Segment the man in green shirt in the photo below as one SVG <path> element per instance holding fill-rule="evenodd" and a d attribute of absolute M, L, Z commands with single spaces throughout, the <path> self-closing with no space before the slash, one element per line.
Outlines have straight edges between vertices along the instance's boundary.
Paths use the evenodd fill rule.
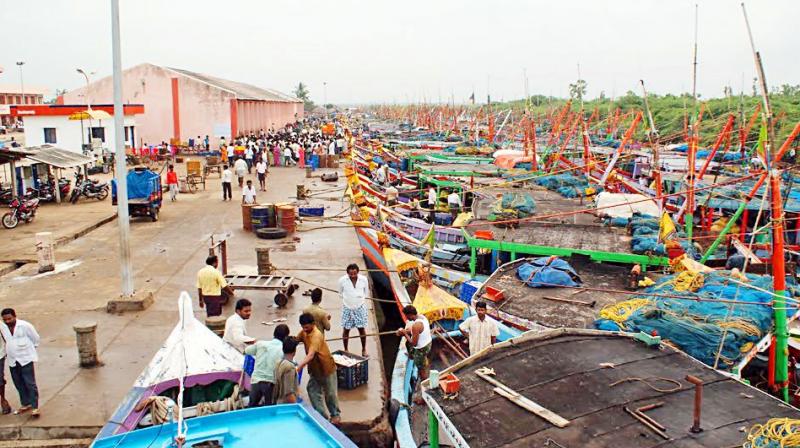
<path fill-rule="evenodd" d="M 330 314 L 321 307 L 322 295 L 322 291 L 319 287 L 311 291 L 311 304 L 302 310 L 303 313 L 307 313 L 312 315 L 316 326 L 324 336 L 325 332 L 330 330 L 331 328 L 330 320 L 331 318 Z"/>
<path fill-rule="evenodd" d="M 289 327 L 284 324 L 280 324 L 275 329 L 273 333 L 273 340 L 269 341 L 259 341 L 246 347 L 244 353 L 255 357 L 255 363 L 254 370 L 251 376 L 251 387 L 249 395 L 249 407 L 255 407 L 262 406 L 261 402 L 263 401 L 264 405 L 273 405 L 273 390 L 275 382 L 275 369 L 277 364 L 283 356 L 283 343 L 290 332 Z"/>
<path fill-rule="evenodd" d="M 284 340 L 282 348 L 284 356 L 278 363 L 275 370 L 275 383 L 273 396 L 276 404 L 293 403 L 297 403 L 298 381 L 298 377 L 296 369 L 296 365 L 293 361 L 298 343 L 294 337 L 289 337 Z"/>

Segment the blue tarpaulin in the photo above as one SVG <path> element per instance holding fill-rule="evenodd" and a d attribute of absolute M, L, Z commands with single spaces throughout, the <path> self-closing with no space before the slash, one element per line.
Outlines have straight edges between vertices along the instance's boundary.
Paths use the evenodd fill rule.
<path fill-rule="evenodd" d="M 158 191 L 160 187 L 160 176 L 156 173 L 149 170 L 130 170 L 126 177 L 127 181 L 128 199 L 145 199 L 150 198 L 151 194 Z M 116 180 L 112 180 L 112 196 L 116 197 Z"/>
<path fill-rule="evenodd" d="M 517 270 L 517 275 L 528 286 L 537 288 L 540 287 L 565 286 L 572 287 L 579 286 L 581 282 L 579 277 L 569 263 L 559 258 L 551 257 L 543 257 L 535 260 L 531 263 L 526 263 L 520 266 Z"/>

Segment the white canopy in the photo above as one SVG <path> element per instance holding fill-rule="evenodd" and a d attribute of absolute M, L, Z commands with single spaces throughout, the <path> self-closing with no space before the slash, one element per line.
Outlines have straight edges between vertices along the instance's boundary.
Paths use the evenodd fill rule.
<path fill-rule="evenodd" d="M 179 321 L 162 346 L 135 382 L 134 387 L 147 387 L 170 380 L 196 375 L 215 372 L 241 371 L 243 364 L 243 355 L 215 334 L 194 316 L 191 297 L 186 292 L 182 292 L 178 301 L 179 309 Z"/>
<path fill-rule="evenodd" d="M 658 217 L 660 215 L 658 206 L 654 200 L 645 200 L 649 197 L 639 194 L 619 194 L 606 192 L 602 192 L 596 195 L 596 204 L 599 214 L 615 218 L 630 218 L 636 212 Z"/>

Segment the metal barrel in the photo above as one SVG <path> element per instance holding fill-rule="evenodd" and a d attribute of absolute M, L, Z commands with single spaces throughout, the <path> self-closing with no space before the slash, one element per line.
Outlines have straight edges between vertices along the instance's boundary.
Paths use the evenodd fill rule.
<path fill-rule="evenodd" d="M 285 229 L 289 233 L 293 233 L 295 230 L 295 207 L 291 205 L 282 205 L 277 207 L 277 214 L 278 226 Z"/>

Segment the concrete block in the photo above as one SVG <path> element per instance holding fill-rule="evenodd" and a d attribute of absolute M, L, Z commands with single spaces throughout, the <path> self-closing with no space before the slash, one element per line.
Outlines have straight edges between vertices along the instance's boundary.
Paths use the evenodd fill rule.
<path fill-rule="evenodd" d="M 107 313 L 122 313 L 132 311 L 142 311 L 149 307 L 154 301 L 153 293 L 150 291 L 138 291 L 129 297 L 124 297 L 120 296 L 107 302 Z"/>
<path fill-rule="evenodd" d="M 94 367 L 100 364 L 98 358 L 96 339 L 97 322 L 87 322 L 74 325 L 73 328 L 76 333 L 76 340 L 79 356 L 79 363 L 81 367 L 87 368 Z"/>

